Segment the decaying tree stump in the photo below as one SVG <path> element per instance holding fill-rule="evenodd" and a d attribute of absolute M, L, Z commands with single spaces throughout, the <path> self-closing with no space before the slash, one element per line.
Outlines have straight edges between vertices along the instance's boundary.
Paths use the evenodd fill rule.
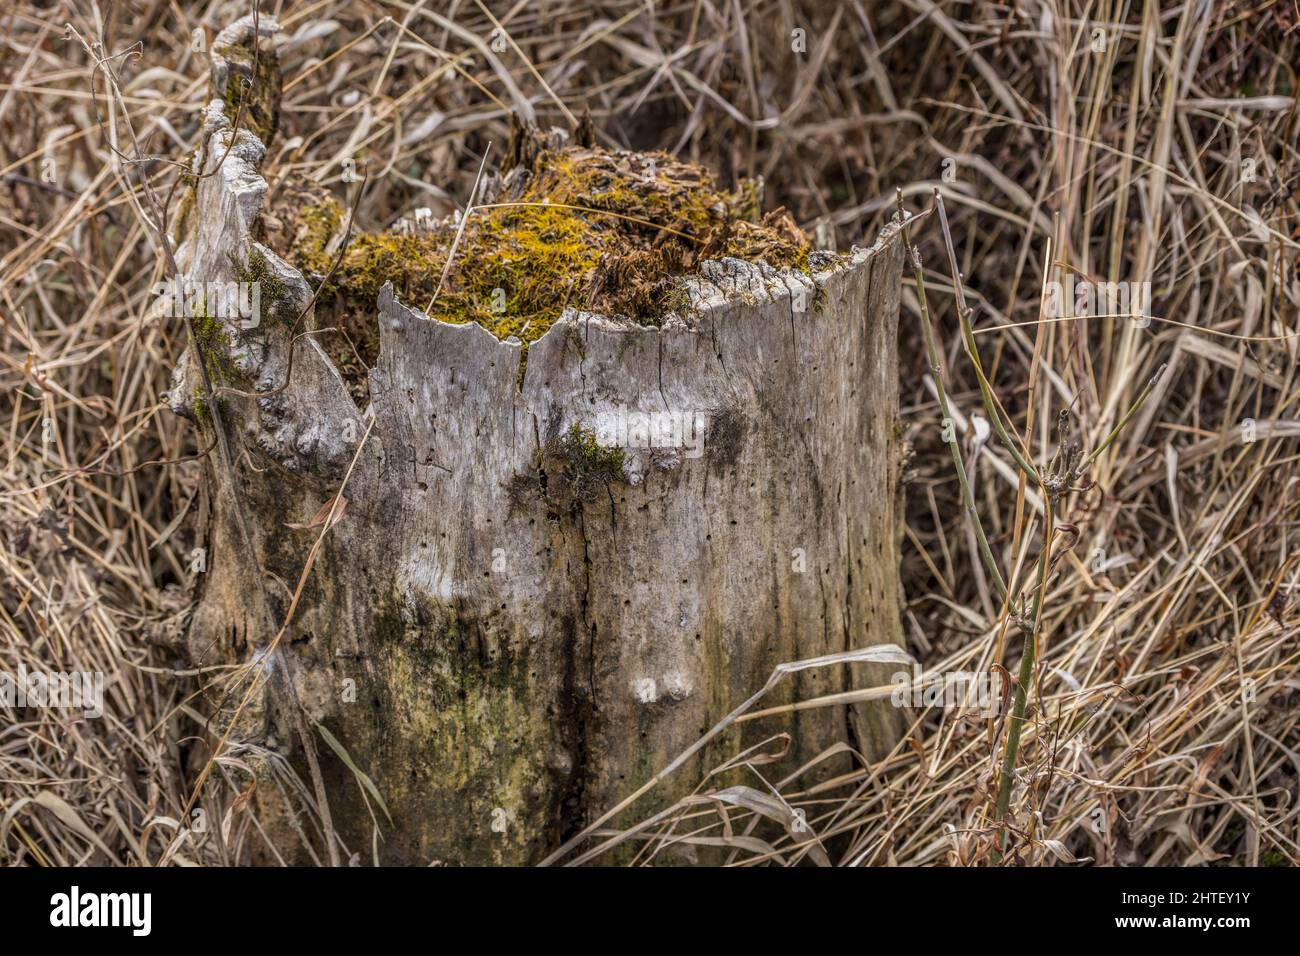
<path fill-rule="evenodd" d="M 255 661 L 271 673 L 240 714 L 231 737 L 281 752 L 307 782 L 317 775 L 329 795 L 330 818 L 346 847 L 370 860 L 374 814 L 379 826 L 378 858 L 387 863 L 535 862 L 666 765 L 721 717 L 763 685 L 776 664 L 899 639 L 899 438 L 895 343 L 902 247 L 896 228 L 848 256 L 813 253 L 808 271 L 706 259 L 672 284 L 682 296 L 655 324 L 567 307 L 542 336 L 502 340 L 478 323 L 451 324 L 428 317 L 392 284 L 382 286 L 368 320 L 377 328 L 377 356 L 357 402 L 313 327 L 311 313 L 292 335 L 320 277 L 309 280 L 266 243 L 264 145 L 251 129 L 231 126 L 244 91 L 264 105 L 242 121 L 268 116 L 278 95 L 229 87 L 261 71 L 276 39 L 274 24 L 263 17 L 256 71 L 250 21 L 228 28 L 214 47 L 214 90 L 192 197 L 180 226 L 181 265 L 191 283 L 258 282 L 257 325 L 202 309 L 193 321 L 197 346 L 181 363 L 171 392 L 174 411 L 194 419 L 205 436 L 224 426 L 232 461 L 205 460 L 207 569 L 200 582 L 186 645 L 196 665 Z M 790 735 L 786 773 L 837 743 L 877 755 L 897 739 L 897 715 L 886 702 L 847 711 L 835 706 L 771 716 L 733 727 L 638 805 L 645 813 L 690 790 L 713 766 L 774 734 Z M 777 687 L 761 706 L 881 683 L 896 668 L 877 665 L 810 668 Z M 318 834 L 263 779 L 253 805 L 270 834 L 291 834 L 300 825 L 325 860 Z M 848 749 L 811 771 L 811 778 L 845 771 Z M 230 690 L 213 730 L 228 723 L 244 693 Z M 342 486 L 342 499 L 328 532 L 321 518 Z M 305 582 L 284 635 L 276 641 L 301 578 Z M 319 772 L 304 758 L 303 737 L 314 740 Z M 311 861 L 306 849 L 280 846 L 290 860 Z M 205 363 L 216 400 L 207 399 L 198 363 Z M 302 575 L 317 538 L 322 543 L 308 574 Z"/>

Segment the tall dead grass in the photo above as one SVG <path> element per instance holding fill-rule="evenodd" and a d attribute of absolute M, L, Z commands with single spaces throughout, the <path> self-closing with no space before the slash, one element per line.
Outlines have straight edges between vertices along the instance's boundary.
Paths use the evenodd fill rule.
<path fill-rule="evenodd" d="M 670 844 L 722 840 L 738 865 L 809 860 L 847 865 L 981 863 L 1007 833 L 1013 862 L 1268 865 L 1300 860 L 1300 618 L 1297 580 L 1300 294 L 1296 71 L 1300 13 L 1294 2 L 807 2 L 788 0 L 494 4 L 319 0 L 265 5 L 288 30 L 282 129 L 267 161 L 273 176 L 296 169 L 344 197 L 343 159 L 360 157 L 369 180 L 356 221 L 373 229 L 420 205 L 444 215 L 467 197 L 487 141 L 504 142 L 511 111 L 559 126 L 588 109 L 608 145 L 670 149 L 733 176 L 764 175 L 768 198 L 844 245 L 873 237 L 902 193 L 914 211 L 943 190 L 982 364 L 1018 437 L 1038 463 L 1055 453 L 1058 412 L 1071 409 L 1070 434 L 1087 453 L 1106 437 L 1160 365 L 1169 365 L 1149 401 L 1089 471 L 1096 487 L 1071 495 L 1068 515 L 1077 532 L 1046 585 L 1038 658 L 1007 819 L 995 820 L 996 774 L 1007 722 L 935 707 L 914 709 L 910 733 L 888 758 L 812 788 L 789 768 L 768 774 L 780 741 L 735 759 L 753 786 L 691 800 L 648 822 L 626 813 L 595 831 L 564 858 L 600 858 L 601 847 L 637 839 L 647 862 Z M 200 839 L 179 829 L 198 757 L 213 743 L 192 695 L 222 674 L 182 671 L 175 643 L 189 604 L 199 447 L 162 401 L 184 331 L 150 312 L 164 268 L 136 191 L 143 174 L 166 196 L 197 136 L 208 63 L 192 42 L 251 10 L 247 2 L 13 2 L 0 11 L 0 469 L 0 670 L 100 671 L 109 676 L 104 719 L 0 706 L 0 861 L 25 864 L 238 862 L 257 823 L 242 812 L 241 744 L 224 753 L 199 805 L 217 823 Z M 921 349 L 915 284 L 904 289 L 904 416 L 913 449 L 904 558 L 907 641 L 927 672 L 1015 670 L 1023 647 L 984 568 L 947 451 L 934 380 L 943 375 L 973 494 L 996 564 L 1011 578 L 1033 566 L 1042 503 L 989 431 L 953 310 L 953 281 L 934 227 L 916 234 L 943 362 L 933 369 Z M 1071 273 L 1081 281 L 1151 283 L 1150 323 L 1109 315 L 1064 319 L 1043 314 L 1042 290 Z M 67 22 L 85 36 L 105 38 L 146 164 L 114 150 L 125 127 L 87 53 L 64 35 Z"/>

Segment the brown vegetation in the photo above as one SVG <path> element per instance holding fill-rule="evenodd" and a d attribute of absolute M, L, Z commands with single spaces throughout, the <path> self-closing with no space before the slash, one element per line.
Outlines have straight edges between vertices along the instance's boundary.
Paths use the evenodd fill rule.
<path fill-rule="evenodd" d="M 267 171 L 285 185 L 304 180 L 356 223 L 358 251 L 419 206 L 442 218 L 469 203 L 487 144 L 507 143 L 511 114 L 573 129 L 588 108 L 604 164 L 616 149 L 659 150 L 718 172 L 720 193 L 755 177 L 809 234 L 833 235 L 841 248 L 875 234 L 902 194 L 914 210 L 943 188 L 984 370 L 1015 432 L 1036 463 L 1053 459 L 1060 410 L 1084 454 L 1099 446 L 1161 364 L 1169 365 L 1149 401 L 1089 469 L 1094 486 L 1065 500 L 1073 530 L 1043 592 L 1040 644 L 1008 819 L 994 815 L 1005 720 L 920 707 L 896 752 L 815 789 L 747 754 L 754 787 L 772 802 L 700 800 L 634 834 L 635 812 L 616 821 L 627 836 L 729 837 L 737 864 L 804 861 L 812 847 L 779 828 L 794 807 L 846 865 L 989 862 L 998 837 L 1009 836 L 1013 859 L 1037 863 L 1280 865 L 1300 860 L 1298 524 L 1300 235 L 1296 12 L 1290 2 L 1196 4 L 706 3 L 651 8 L 639 3 L 451 5 L 365 2 L 273 5 L 292 40 L 279 57 L 287 81 Z M 184 213 L 184 164 L 196 141 L 208 64 L 191 39 L 249 11 L 247 4 L 14 3 L 0 11 L 0 419 L 0 667 L 106 673 L 105 717 L 0 706 L 0 862 L 21 864 L 238 862 L 257 838 L 237 734 L 220 750 L 197 689 L 237 694 L 246 673 L 178 670 L 175 641 L 192 601 L 197 457 L 213 451 L 167 410 L 165 373 L 185 345 L 182 325 L 157 313 L 153 286 L 167 275 L 144 182 L 163 200 L 172 226 Z M 958 333 L 947 256 L 932 221 L 917 234 L 943 368 L 923 357 L 914 284 L 904 288 L 904 425 L 914 448 L 904 549 L 907 641 L 927 671 L 1015 669 L 1022 642 L 985 571 L 949 456 L 934 383 L 942 374 L 991 552 L 1008 578 L 1028 572 L 1038 555 L 1040 501 L 981 422 L 979 385 Z M 1067 278 L 1151 283 L 1151 318 L 1045 316 L 1042 289 Z M 490 214 L 481 228 L 570 229 L 568 215 L 534 207 Z M 480 315 L 482 284 L 471 271 L 449 278 L 444 308 Z M 368 356 L 344 323 L 319 334 L 329 353 Z M 597 251 L 577 246 L 589 290 L 603 290 Z M 203 838 L 177 828 L 197 808 L 213 822 Z M 288 774 L 283 787 L 319 816 L 308 787 Z M 641 217 L 699 239 L 699 221 Z M 213 772 L 196 800 L 194 767 L 213 757 Z M 763 819 L 779 824 L 764 846 L 747 839 Z M 366 173 L 366 190 L 341 176 L 346 158 Z M 650 838 L 637 859 L 653 860 L 666 841 Z M 93 45 L 64 39 L 66 22 Z M 331 212 L 317 235 L 337 232 Z"/>

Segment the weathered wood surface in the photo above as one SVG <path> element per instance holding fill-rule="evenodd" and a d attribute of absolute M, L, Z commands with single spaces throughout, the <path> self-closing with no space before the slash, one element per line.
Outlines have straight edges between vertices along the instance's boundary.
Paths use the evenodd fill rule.
<path fill-rule="evenodd" d="M 262 399 L 227 393 L 221 407 L 235 456 L 236 487 L 212 457 L 206 465 L 209 562 L 186 641 L 195 664 L 243 662 L 266 652 L 321 528 L 299 529 L 336 493 L 355 455 L 344 516 L 328 533 L 272 667 L 281 669 L 239 722 L 237 736 L 281 752 L 309 779 L 284 692 L 337 739 L 384 796 L 393 824 L 379 811 L 382 862 L 533 862 L 663 767 L 786 662 L 899 639 L 897 363 L 895 337 L 903 247 L 893 228 L 870 248 L 813 277 L 726 259 L 687 281 L 693 306 L 656 328 L 571 310 L 530 349 L 520 381 L 521 348 L 478 327 L 432 321 L 385 289 L 376 306 L 382 353 L 369 378 L 371 423 L 312 336 L 296 339 L 289 385 Z M 311 295 L 303 276 L 254 239 L 265 192 L 260 141 L 244 129 L 233 135 L 219 99 L 206 113 L 207 147 L 181 263 L 190 278 L 235 280 L 237 266 L 261 256 L 286 290 L 253 330 L 226 319 L 210 360 L 242 392 L 278 390 L 288 369 L 289 324 Z M 896 739 L 898 714 L 886 702 L 856 709 L 823 708 L 749 722 L 707 747 L 640 807 L 643 811 L 691 789 L 713 765 L 776 732 L 791 735 L 786 773 L 836 743 L 878 754 Z M 629 449 L 613 481 L 565 445 L 574 425 L 598 430 L 628 413 L 666 412 L 703 425 L 700 448 Z M 333 821 L 348 849 L 370 860 L 372 824 L 352 771 L 316 738 Z M 842 667 L 805 670 L 775 690 L 764 706 L 880 682 L 891 669 L 873 664 L 871 675 Z M 177 369 L 172 406 L 212 428 L 203 411 L 193 355 Z M 293 832 L 272 782 L 259 787 L 259 814 L 272 833 Z M 842 754 L 813 771 L 822 776 L 847 769 Z M 241 537 L 236 499 L 242 500 L 251 542 Z"/>

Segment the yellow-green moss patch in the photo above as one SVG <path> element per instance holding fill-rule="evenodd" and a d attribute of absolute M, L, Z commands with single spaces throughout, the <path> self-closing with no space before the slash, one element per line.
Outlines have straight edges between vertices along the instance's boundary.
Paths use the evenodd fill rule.
<path fill-rule="evenodd" d="M 510 171 L 490 198 L 471 212 L 440 290 L 439 286 L 459 225 L 451 219 L 433 223 L 426 230 L 354 231 L 336 270 L 324 287 L 318 305 L 318 326 L 337 325 L 347 332 L 363 363 L 377 296 L 384 282 L 391 281 L 402 299 L 446 323 L 476 322 L 502 339 L 515 335 L 527 345 L 544 334 L 568 306 L 654 324 L 685 304 L 677 279 L 695 270 L 701 259 L 734 256 L 783 268 L 808 269 L 809 241 L 782 209 L 757 220 L 757 189 L 751 185 L 731 194 L 719 190 L 709 172 L 663 153 L 638 154 L 571 146 L 540 149 L 529 164 Z M 345 213 L 334 199 L 298 209 L 286 256 L 317 282 L 330 273 L 341 241 Z"/>
<path fill-rule="evenodd" d="M 265 255 L 254 247 L 245 261 L 235 253 L 229 253 L 229 261 L 239 282 L 257 285 L 260 311 L 259 321 L 291 321 L 297 316 L 291 315 L 293 304 L 284 281 L 275 273 Z"/>

